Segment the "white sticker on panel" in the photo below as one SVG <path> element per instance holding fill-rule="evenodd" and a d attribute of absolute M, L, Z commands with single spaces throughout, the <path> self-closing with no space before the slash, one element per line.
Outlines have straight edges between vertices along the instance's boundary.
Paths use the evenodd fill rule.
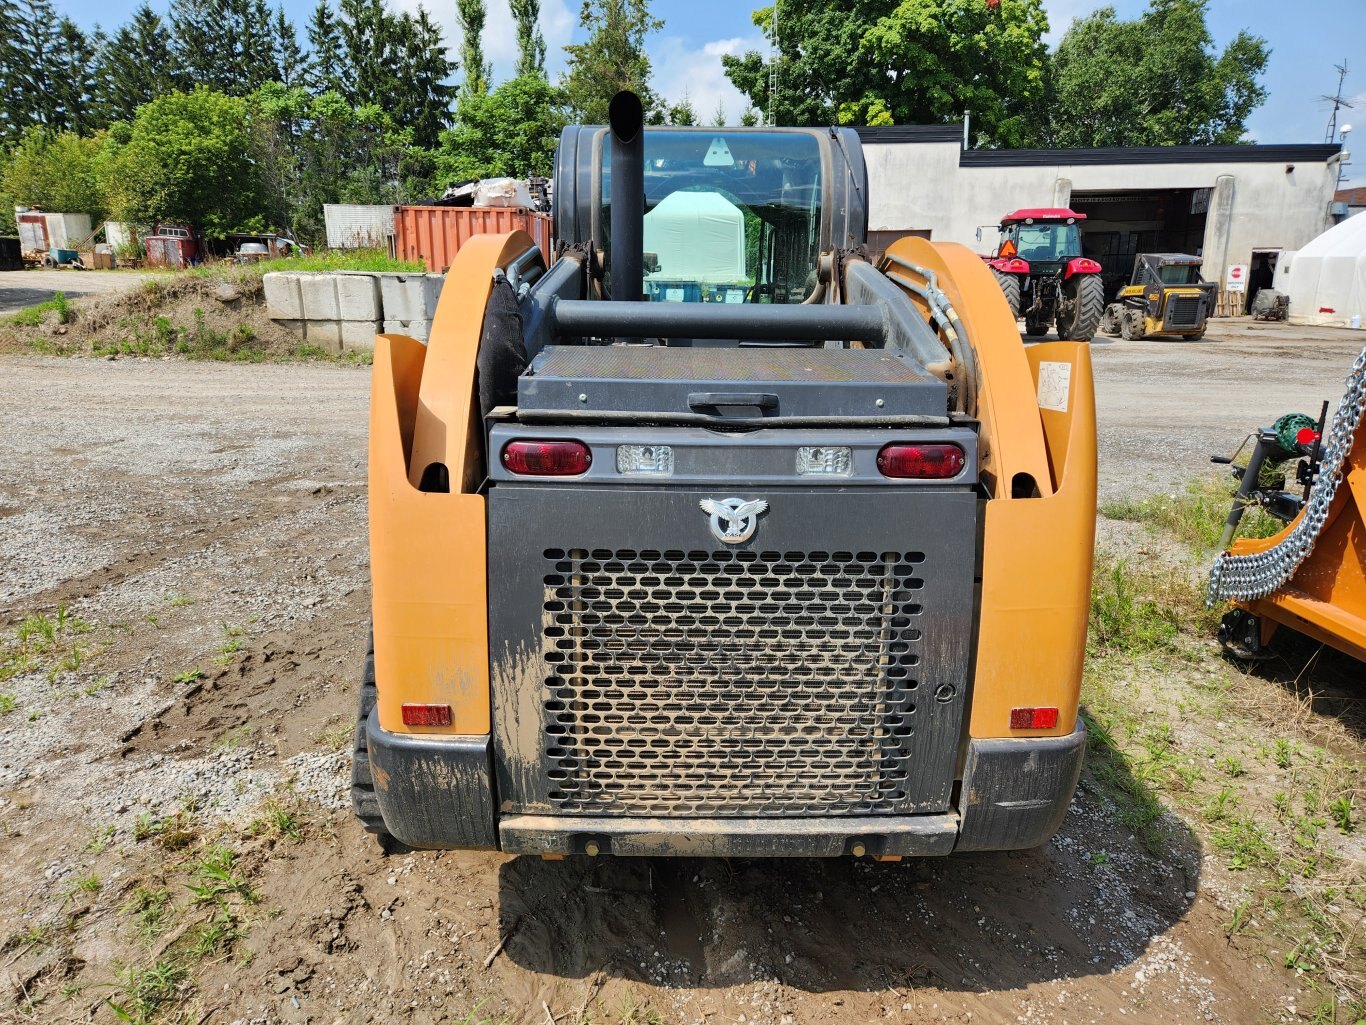
<path fill-rule="evenodd" d="M 1071 364 L 1060 362 L 1041 362 L 1039 368 L 1037 400 L 1039 408 L 1066 413 L 1069 406 L 1070 378 Z"/>

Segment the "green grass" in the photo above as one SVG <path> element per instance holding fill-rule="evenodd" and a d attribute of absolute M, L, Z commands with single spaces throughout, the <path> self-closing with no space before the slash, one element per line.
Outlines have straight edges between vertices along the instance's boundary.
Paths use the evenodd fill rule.
<path fill-rule="evenodd" d="M 1181 571 L 1153 563 L 1134 565 L 1125 560 L 1102 555 L 1097 557 L 1093 574 L 1089 645 L 1092 655 L 1123 654 L 1134 656 L 1176 651 L 1178 638 L 1183 629 L 1201 630 L 1212 627 L 1196 585 Z"/>
<path fill-rule="evenodd" d="M 1180 494 L 1104 502 L 1098 511 L 1106 518 L 1143 524 L 1170 534 L 1199 553 L 1210 552 L 1216 547 L 1232 504 L 1237 482 L 1231 478 L 1216 479 L 1206 477 L 1191 481 Z M 1238 528 L 1238 537 L 1267 537 L 1281 530 L 1284 525 L 1254 505 L 1245 511 Z"/>
<path fill-rule="evenodd" d="M 134 1025 L 149 1025 L 164 1007 L 178 1000 L 189 979 L 188 969 L 168 958 L 147 966 L 128 965 L 123 968 L 114 987 L 117 998 L 108 998 L 107 1003 L 119 1020 Z"/>
<path fill-rule="evenodd" d="M 17 325 L 36 327 L 43 324 L 49 312 L 56 312 L 58 323 L 64 324 L 72 322 L 75 315 L 74 307 L 63 292 L 56 292 L 52 299 L 20 310 L 10 318 L 10 322 Z"/>
<path fill-rule="evenodd" d="M 74 638 L 91 630 L 91 626 L 79 617 L 72 615 L 65 605 L 60 605 L 52 615 L 39 612 L 26 616 L 0 648 L 0 682 L 23 674 L 46 670 L 50 680 L 63 671 L 74 671 L 80 668 L 84 654 Z M 6 711 L 0 701 L 0 714 Z"/>
<path fill-rule="evenodd" d="M 315 273 L 337 271 L 422 273 L 426 266 L 420 262 L 393 259 L 382 249 L 362 249 L 358 250 L 324 250 L 300 257 L 286 257 L 244 265 L 226 264 L 208 264 L 184 272 L 195 276 L 222 277 L 226 268 L 243 275 L 277 272 Z"/>

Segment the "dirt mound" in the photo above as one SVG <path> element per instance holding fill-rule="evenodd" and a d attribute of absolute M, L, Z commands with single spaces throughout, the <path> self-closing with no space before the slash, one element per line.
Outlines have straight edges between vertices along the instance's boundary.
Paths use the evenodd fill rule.
<path fill-rule="evenodd" d="M 254 361 L 312 355 L 298 335 L 281 327 L 268 317 L 261 276 L 248 270 L 226 269 L 213 274 L 191 273 L 152 277 L 131 290 L 40 307 L 34 323 L 19 322 L 22 317 L 0 325 L 0 352 L 26 350 L 60 355 L 129 356 L 179 355 L 183 357 Z"/>

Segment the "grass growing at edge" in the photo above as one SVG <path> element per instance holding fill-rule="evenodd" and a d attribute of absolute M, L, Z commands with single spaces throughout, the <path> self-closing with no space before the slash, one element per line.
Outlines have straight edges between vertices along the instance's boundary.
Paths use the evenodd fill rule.
<path fill-rule="evenodd" d="M 1198 552 L 1208 552 L 1216 547 L 1232 503 L 1237 484 L 1232 478 L 1217 478 L 1202 477 L 1189 483 L 1182 493 L 1106 502 L 1101 504 L 1099 512 L 1108 519 L 1140 523 L 1166 531 Z M 1268 537 L 1282 529 L 1284 525 L 1254 505 L 1245 511 L 1238 528 L 1238 537 Z"/>
<path fill-rule="evenodd" d="M 24 326 L 41 326 L 49 312 L 56 312 L 58 323 L 65 324 L 73 321 L 75 313 L 74 308 L 63 292 L 58 291 L 50 300 L 24 308 L 13 315 L 9 320 L 14 324 Z"/>

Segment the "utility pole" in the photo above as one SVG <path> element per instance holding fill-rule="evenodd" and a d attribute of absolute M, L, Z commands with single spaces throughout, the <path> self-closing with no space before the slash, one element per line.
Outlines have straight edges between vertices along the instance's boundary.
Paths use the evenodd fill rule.
<path fill-rule="evenodd" d="M 1339 81 L 1335 95 L 1322 95 L 1321 100 L 1332 103 L 1332 109 L 1325 136 L 1325 144 L 1331 144 L 1336 141 L 1338 133 L 1338 114 L 1340 107 L 1352 108 L 1353 104 L 1344 100 L 1342 95 L 1344 82 L 1348 69 L 1345 58 L 1343 63 L 1334 66 L 1339 73 Z"/>

